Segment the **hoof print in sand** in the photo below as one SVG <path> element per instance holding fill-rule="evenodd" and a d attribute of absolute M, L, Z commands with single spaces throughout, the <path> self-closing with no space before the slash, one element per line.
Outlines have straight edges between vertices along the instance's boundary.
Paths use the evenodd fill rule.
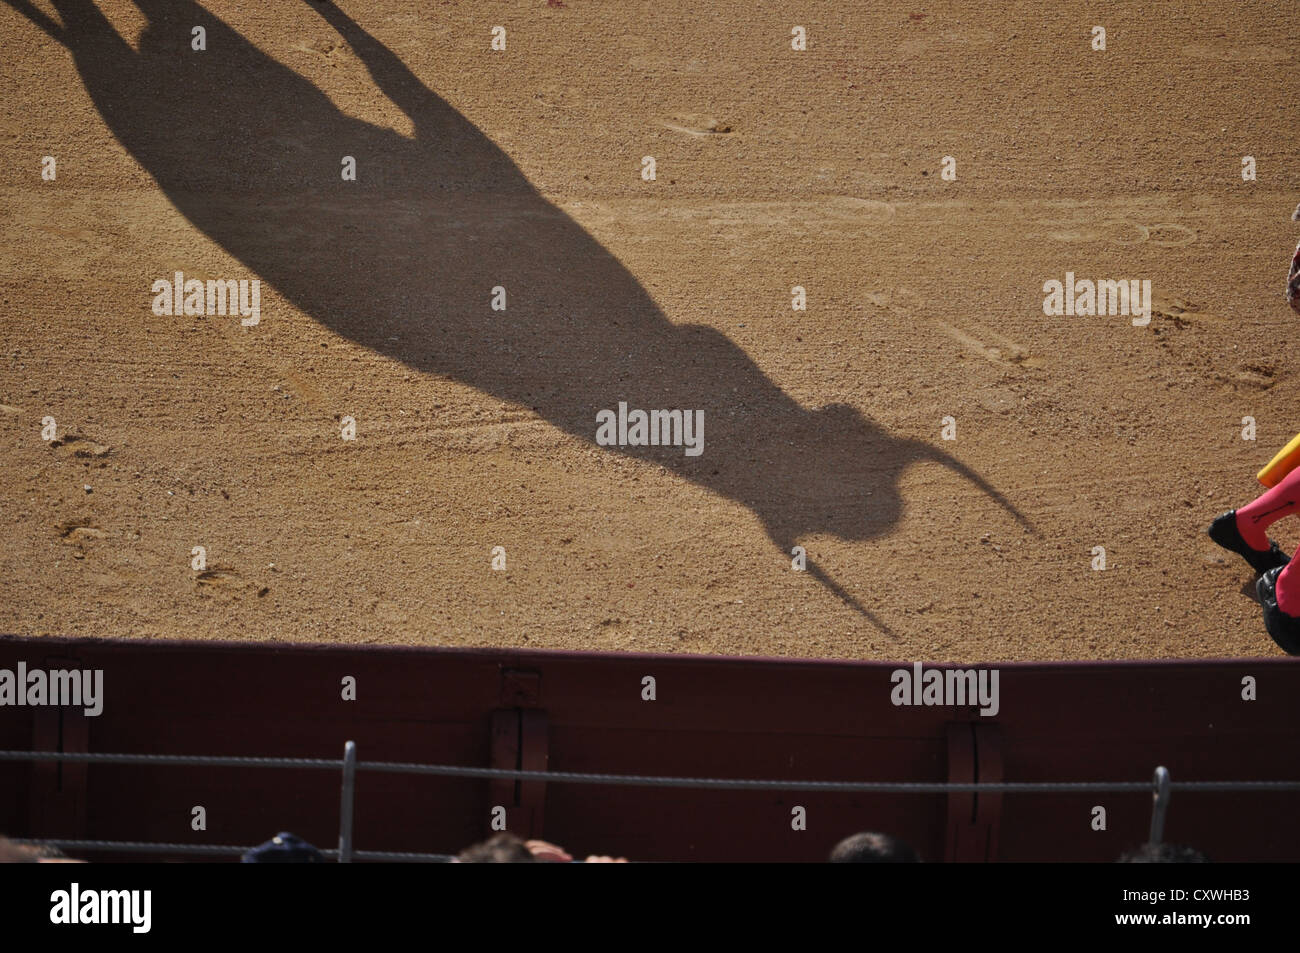
<path fill-rule="evenodd" d="M 691 114 L 681 114 L 662 124 L 668 129 L 694 136 L 701 137 L 719 135 L 726 135 L 732 133 L 732 126 L 715 118 Z"/>
<path fill-rule="evenodd" d="M 218 567 L 196 573 L 195 582 L 200 585 L 219 586 L 226 586 L 241 582 L 240 575 L 236 570 Z"/>
<path fill-rule="evenodd" d="M 78 518 L 58 524 L 57 531 L 60 538 L 67 544 L 81 546 L 88 542 L 104 538 L 107 534 L 101 529 L 95 526 L 89 518 Z"/>
<path fill-rule="evenodd" d="M 50 449 L 58 450 L 77 458 L 89 459 L 107 457 L 111 452 L 111 448 L 83 435 L 73 433 L 69 433 L 49 441 Z"/>

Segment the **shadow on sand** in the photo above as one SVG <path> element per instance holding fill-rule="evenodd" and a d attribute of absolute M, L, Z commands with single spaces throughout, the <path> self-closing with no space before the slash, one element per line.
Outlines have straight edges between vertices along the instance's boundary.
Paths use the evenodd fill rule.
<path fill-rule="evenodd" d="M 976 473 L 930 445 L 893 436 L 846 404 L 807 410 L 777 387 L 741 349 L 712 328 L 672 324 L 628 271 L 578 224 L 540 195 L 501 150 L 411 73 L 398 58 L 332 4 L 303 3 L 303 16 L 322 16 L 365 65 L 379 90 L 407 115 L 415 128 L 412 138 L 347 116 L 314 86 L 189 0 L 137 0 L 149 23 L 135 52 L 89 0 L 54 0 L 58 23 L 24 0 L 5 1 L 69 50 L 85 86 L 108 127 L 190 222 L 301 310 L 332 330 L 422 372 L 444 375 L 531 409 L 554 426 L 594 444 L 598 410 L 618 407 L 703 409 L 706 425 L 703 455 L 690 458 L 678 447 L 608 448 L 662 464 L 680 476 L 751 509 L 785 554 L 805 534 L 829 533 L 846 540 L 868 540 L 886 534 L 901 517 L 900 475 L 912 462 L 935 461 L 964 476 L 1027 527 L 1026 518 Z M 885 632 L 886 626 L 810 560 L 811 573 Z M 490 291 L 499 284 L 508 290 L 508 311 L 490 310 Z M 357 157 L 359 182 L 340 180 L 343 155 Z M 189 49 L 193 26 L 206 29 L 207 52 Z"/>

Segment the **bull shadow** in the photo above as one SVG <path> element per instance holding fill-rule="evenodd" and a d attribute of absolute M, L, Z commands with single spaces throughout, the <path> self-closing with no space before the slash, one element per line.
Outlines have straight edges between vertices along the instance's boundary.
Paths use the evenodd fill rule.
<path fill-rule="evenodd" d="M 755 513 L 783 553 L 813 532 L 861 542 L 887 534 L 901 516 L 900 475 L 913 462 L 937 462 L 968 479 L 1027 528 L 1025 517 L 974 471 L 925 443 L 895 437 L 846 404 L 807 409 L 780 390 L 742 350 L 714 329 L 671 323 L 633 276 L 583 228 L 538 193 L 501 149 L 411 73 L 399 59 L 332 4 L 302 3 L 303 16 L 322 16 L 365 65 L 377 89 L 410 118 L 411 137 L 346 115 L 321 91 L 190 0 L 136 0 L 148 23 L 136 52 L 88 0 L 53 0 L 57 22 L 25 0 L 5 0 L 69 51 L 86 88 L 107 126 L 190 222 L 306 314 L 332 330 L 424 373 L 446 375 L 496 397 L 530 408 L 555 427 L 594 444 L 598 410 L 617 407 L 704 410 L 704 452 L 693 458 L 677 447 L 609 447 L 611 451 L 653 461 Z M 810 560 L 816 578 L 886 632 L 885 625 Z M 356 157 L 358 181 L 341 181 L 341 159 Z M 507 311 L 489 309 L 493 287 L 507 288 Z M 191 51 L 192 29 L 206 30 L 206 52 Z"/>

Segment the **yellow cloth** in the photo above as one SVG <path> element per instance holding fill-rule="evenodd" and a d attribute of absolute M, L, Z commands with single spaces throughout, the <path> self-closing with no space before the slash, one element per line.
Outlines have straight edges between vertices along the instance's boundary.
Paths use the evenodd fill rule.
<path fill-rule="evenodd" d="M 1273 488 L 1293 470 L 1300 464 L 1300 435 L 1296 435 L 1257 475 L 1257 480 L 1267 488 Z"/>

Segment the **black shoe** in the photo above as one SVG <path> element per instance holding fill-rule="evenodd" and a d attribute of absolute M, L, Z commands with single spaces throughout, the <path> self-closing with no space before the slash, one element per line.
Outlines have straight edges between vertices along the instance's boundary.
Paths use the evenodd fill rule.
<path fill-rule="evenodd" d="M 1266 551 L 1259 551 L 1250 546 L 1241 535 L 1236 523 L 1235 510 L 1230 510 L 1214 520 L 1208 531 L 1210 538 L 1222 547 L 1241 555 L 1258 574 L 1284 566 L 1289 562 L 1289 558 L 1281 551 L 1276 542 L 1270 541 L 1270 548 Z"/>
<path fill-rule="evenodd" d="M 1256 581 L 1256 593 L 1263 610 L 1266 631 L 1279 647 L 1290 655 L 1300 655 L 1300 619 L 1281 611 L 1276 601 L 1276 580 L 1283 567 L 1275 567 L 1262 574 Z"/>

